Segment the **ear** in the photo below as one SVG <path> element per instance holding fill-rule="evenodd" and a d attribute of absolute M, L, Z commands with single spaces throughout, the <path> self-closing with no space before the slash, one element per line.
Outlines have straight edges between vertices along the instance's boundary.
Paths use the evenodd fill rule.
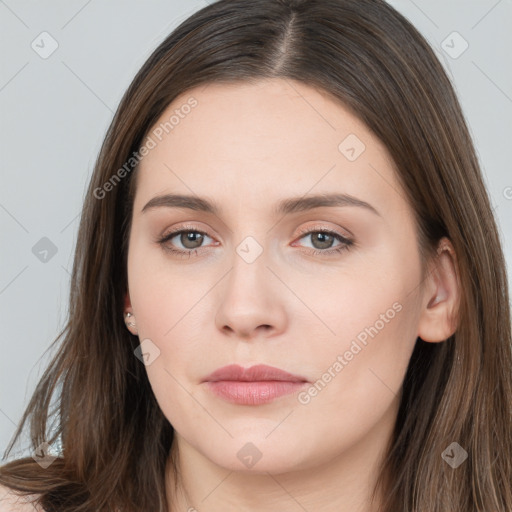
<path fill-rule="evenodd" d="M 418 335 L 424 342 L 443 342 L 455 333 L 458 323 L 458 312 L 460 297 L 460 285 L 457 261 L 454 249 L 449 239 L 445 237 L 440 240 L 438 245 L 437 256 L 434 260 L 430 261 L 427 277 L 423 287 L 422 307 L 418 327 Z"/>
<path fill-rule="evenodd" d="M 124 314 L 123 312 L 125 324 L 128 330 L 134 335 L 138 335 L 138 331 L 136 325 L 136 320 L 134 315 L 128 290 L 125 295 L 124 302 Z M 130 316 L 126 316 L 129 312 Z"/>

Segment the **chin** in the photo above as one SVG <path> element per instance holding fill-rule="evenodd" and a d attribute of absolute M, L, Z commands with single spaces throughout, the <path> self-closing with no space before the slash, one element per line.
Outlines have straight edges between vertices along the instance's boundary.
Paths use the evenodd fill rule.
<path fill-rule="evenodd" d="M 273 473 L 271 474 L 285 473 L 316 466 L 313 456 L 310 460 L 304 450 L 306 440 L 291 444 L 285 444 L 279 439 L 265 439 L 266 433 L 260 437 L 254 436 L 235 437 L 226 443 L 214 443 L 207 445 L 202 453 L 214 463 L 228 470 L 244 473 L 259 474 Z M 216 445 L 216 449 L 212 452 L 212 444 Z"/>

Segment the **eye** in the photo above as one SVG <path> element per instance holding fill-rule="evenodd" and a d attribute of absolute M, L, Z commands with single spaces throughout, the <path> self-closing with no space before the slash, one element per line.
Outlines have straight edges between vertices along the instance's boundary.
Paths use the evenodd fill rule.
<path fill-rule="evenodd" d="M 330 255 L 341 252 L 350 248 L 354 243 L 353 241 L 334 231 L 323 228 L 315 229 L 301 230 L 301 239 L 309 237 L 313 246 L 314 251 L 307 251 L 314 255 Z M 335 241 L 340 242 L 332 248 Z"/>
<path fill-rule="evenodd" d="M 158 241 L 164 248 L 166 251 L 183 256 L 190 255 L 200 249 L 202 244 L 205 240 L 205 238 L 212 240 L 206 233 L 193 226 L 183 226 L 161 237 Z M 182 248 L 174 246 L 176 243 L 181 244 Z M 174 238 L 176 241 L 171 243 Z"/>

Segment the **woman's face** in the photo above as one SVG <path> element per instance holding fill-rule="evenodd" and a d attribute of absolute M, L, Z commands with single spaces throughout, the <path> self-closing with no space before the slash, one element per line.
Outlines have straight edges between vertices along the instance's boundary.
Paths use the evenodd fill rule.
<path fill-rule="evenodd" d="M 226 469 L 278 472 L 316 467 L 340 455 L 356 457 L 364 451 L 379 451 L 388 438 L 395 421 L 402 382 L 417 337 L 421 306 L 421 268 L 413 213 L 396 178 L 393 163 L 384 146 L 354 115 L 324 94 L 301 83 L 276 79 L 255 83 L 212 84 L 187 91 L 174 101 L 149 133 L 138 176 L 128 255 L 129 300 L 146 357 L 146 370 L 158 403 L 177 433 L 178 447 Z M 214 384 L 209 374 L 228 365 L 267 365 L 295 375 L 296 379 L 264 372 L 245 375 L 251 382 L 239 382 L 240 376 L 224 375 Z M 171 195 L 185 196 L 189 199 L 172 199 Z"/>

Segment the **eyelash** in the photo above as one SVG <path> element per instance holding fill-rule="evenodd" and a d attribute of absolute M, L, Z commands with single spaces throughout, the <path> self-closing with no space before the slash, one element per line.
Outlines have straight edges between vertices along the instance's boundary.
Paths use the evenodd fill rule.
<path fill-rule="evenodd" d="M 316 255 L 320 255 L 326 257 L 341 253 L 349 249 L 354 245 L 353 241 L 345 237 L 334 231 L 329 230 L 322 228 L 317 229 L 306 229 L 300 230 L 300 235 L 299 239 L 303 238 L 307 235 L 321 233 L 330 235 L 342 243 L 334 249 L 318 250 L 320 249 L 311 249 L 307 251 L 309 254 Z M 163 246 L 165 250 L 173 254 L 184 257 L 188 256 L 188 257 L 192 256 L 192 253 L 196 253 L 203 248 L 184 250 L 175 248 L 165 244 L 176 236 L 185 233 L 189 233 L 191 232 L 210 237 L 207 233 L 198 229 L 194 226 L 182 226 L 182 227 L 165 235 L 157 240 L 158 243 Z"/>

